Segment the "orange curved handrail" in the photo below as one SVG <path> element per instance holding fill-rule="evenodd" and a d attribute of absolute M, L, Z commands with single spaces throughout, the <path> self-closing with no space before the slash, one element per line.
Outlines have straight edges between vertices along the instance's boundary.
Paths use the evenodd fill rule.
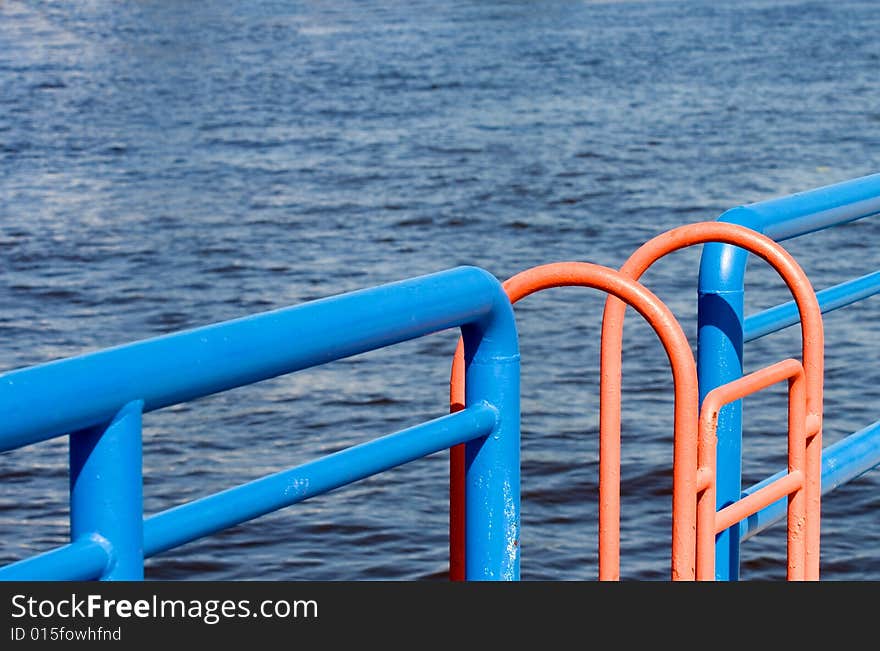
<path fill-rule="evenodd" d="M 584 262 L 561 262 L 535 267 L 515 275 L 502 284 L 512 303 L 543 289 L 565 286 L 584 286 L 602 290 L 635 308 L 652 326 L 664 346 L 672 368 L 675 391 L 675 439 L 695 440 L 698 411 L 698 394 L 696 366 L 688 340 L 680 325 L 666 305 L 643 285 L 611 268 Z M 450 464 L 450 579 L 464 580 L 464 445 L 452 449 Z M 465 401 L 464 364 L 463 344 L 459 341 L 453 362 L 450 384 L 450 411 L 462 410 Z M 619 558 L 619 549 L 600 548 L 600 569 L 604 559 Z M 673 540 L 673 557 L 694 555 L 694 544 L 688 549 L 677 549 Z M 619 546 L 619 538 L 609 541 L 606 536 L 604 545 Z"/>
<path fill-rule="evenodd" d="M 784 280 L 793 296 L 801 317 L 803 363 L 805 379 L 806 480 L 805 495 L 807 519 L 810 525 L 804 533 L 806 549 L 806 580 L 817 580 L 819 575 L 819 544 L 823 363 L 824 337 L 820 308 L 810 281 L 792 256 L 773 240 L 743 226 L 721 222 L 702 222 L 674 228 L 648 241 L 633 253 L 619 271 L 636 280 L 657 260 L 671 252 L 697 244 L 720 242 L 742 247 L 767 261 Z M 600 366 L 600 548 L 615 549 L 610 540 L 619 538 L 619 483 L 612 481 L 620 473 L 620 407 L 622 352 L 622 331 L 626 304 L 613 296 L 608 297 L 603 318 Z M 699 468 L 693 460 L 698 441 L 681 439 L 674 442 L 673 504 L 673 545 L 679 549 L 689 548 L 691 539 L 696 545 L 696 476 Z M 695 578 L 695 568 L 690 561 L 691 554 L 673 558 L 672 578 Z M 603 564 L 600 557 L 600 578 L 619 579 L 619 558 L 604 566 L 610 573 L 603 575 Z"/>

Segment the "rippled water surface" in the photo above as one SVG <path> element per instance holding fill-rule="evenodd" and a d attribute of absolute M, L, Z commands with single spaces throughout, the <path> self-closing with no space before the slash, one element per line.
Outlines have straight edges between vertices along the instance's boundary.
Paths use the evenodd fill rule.
<path fill-rule="evenodd" d="M 725 208 L 880 172 L 880 14 L 869 1 L 425 2 L 94 2 L 0 2 L 0 370 L 7 370 L 465 264 L 479 265 L 502 280 L 532 264 L 580 259 L 617 267 L 645 240 L 675 225 L 716 218 Z M 449 365 L 457 334 L 448 332 L 149 414 L 144 421 L 145 508 L 149 514 L 445 413 Z M 446 452 L 438 454 L 152 558 L 146 572 L 149 579 L 440 579 L 447 570 Z M 598 335 L 603 298 L 591 290 L 565 288 L 529 298 L 516 307 L 522 352 L 522 572 L 525 579 L 595 579 L 596 526 Z M 655 335 L 633 315 L 625 330 L 622 573 L 627 580 L 668 577 L 672 401 L 670 372 Z M 68 534 L 67 443 L 63 437 L 0 456 L 0 562 L 8 562 L 65 543 Z M 827 444 L 878 419 L 877 304 L 873 299 L 827 316 Z M 880 579 L 880 476 L 873 471 L 823 500 L 823 578 Z M 869 219 L 787 243 L 818 289 L 877 269 L 880 223 Z M 783 467 L 784 401 L 779 391 L 746 400 L 746 486 Z M 661 261 L 644 279 L 676 312 L 693 342 L 698 248 Z M 784 578 L 784 531 L 778 526 L 743 544 L 743 579 Z M 787 299 L 779 280 L 755 262 L 746 281 L 749 313 Z M 747 368 L 799 352 L 798 334 L 790 329 L 747 345 Z"/>

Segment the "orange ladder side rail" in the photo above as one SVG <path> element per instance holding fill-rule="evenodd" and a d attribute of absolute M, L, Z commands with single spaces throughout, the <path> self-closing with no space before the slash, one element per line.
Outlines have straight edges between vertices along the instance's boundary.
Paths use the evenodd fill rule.
<path fill-rule="evenodd" d="M 781 498 L 788 496 L 787 531 L 787 580 L 805 580 L 807 541 L 811 536 L 809 530 L 819 524 L 807 517 L 806 490 L 809 481 L 819 479 L 809 477 L 806 470 L 807 439 L 806 432 L 806 402 L 805 373 L 802 364 L 794 359 L 787 359 L 754 372 L 714 389 L 704 399 L 700 415 L 698 450 L 699 465 L 697 475 L 697 580 L 715 580 L 715 538 L 717 534 Z M 718 415 L 723 406 L 786 380 L 788 381 L 788 470 L 786 474 L 754 493 L 716 512 L 716 456 Z"/>
<path fill-rule="evenodd" d="M 674 422 L 676 446 L 682 447 L 681 441 L 696 440 L 696 426 L 698 415 L 698 394 L 696 364 L 688 340 L 680 325 L 666 305 L 644 286 L 613 269 L 585 262 L 559 262 L 532 268 L 514 276 L 502 284 L 512 304 L 531 294 L 548 288 L 566 286 L 583 286 L 602 290 L 630 305 L 646 319 L 661 340 L 671 364 L 675 391 Z M 456 446 L 452 451 L 450 459 L 450 579 L 464 581 L 464 474 L 465 462 L 463 446 Z M 463 343 L 459 341 L 453 363 L 450 384 L 450 409 L 456 411 L 463 408 L 465 399 Z M 677 547 L 674 541 L 672 555 L 693 567 L 695 548 L 691 541 L 680 540 Z M 619 556 L 619 537 L 610 539 L 605 537 L 599 551 L 600 565 Z M 692 462 L 694 473 L 682 474 L 683 480 L 693 482 L 697 464 L 697 455 L 694 447 Z M 684 494 L 695 495 L 695 485 L 685 485 L 683 489 Z"/>

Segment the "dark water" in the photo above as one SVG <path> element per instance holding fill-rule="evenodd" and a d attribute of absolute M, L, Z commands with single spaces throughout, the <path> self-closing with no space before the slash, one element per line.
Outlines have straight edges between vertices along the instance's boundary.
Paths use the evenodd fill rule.
<path fill-rule="evenodd" d="M 0 369 L 6 370 L 464 264 L 480 265 L 502 279 L 537 263 L 580 259 L 618 267 L 640 243 L 670 227 L 716 217 L 730 207 L 880 171 L 880 14 L 874 1 L 619 2 L 96 2 L 0 2 Z M 145 511 L 151 513 L 445 413 L 448 369 L 457 334 L 449 332 L 148 415 L 144 420 Z M 437 579 L 447 568 L 446 452 L 153 558 L 146 569 L 150 579 Z M 592 580 L 596 575 L 597 380 L 600 295 L 584 289 L 560 289 L 527 299 L 517 307 L 523 358 L 523 578 Z M 670 375 L 660 345 L 645 325 L 631 316 L 625 334 L 622 576 L 633 580 L 668 577 L 672 406 Z M 0 456 L 0 561 L 9 562 L 67 541 L 67 442 L 59 439 Z M 826 442 L 830 443 L 878 419 L 877 302 L 871 300 L 827 316 Z M 830 495 L 823 502 L 823 578 L 880 579 L 880 476 L 874 471 Z M 874 270 L 880 261 L 880 223 L 868 220 L 787 244 L 819 288 Z M 746 485 L 783 467 L 784 402 L 779 391 L 746 400 Z M 693 339 L 698 248 L 665 259 L 645 276 L 646 283 L 670 304 Z M 784 578 L 784 531 L 778 526 L 743 545 L 743 578 Z M 749 312 L 786 299 L 780 282 L 756 262 L 748 275 Z M 798 352 L 797 332 L 787 331 L 748 345 L 748 368 Z"/>

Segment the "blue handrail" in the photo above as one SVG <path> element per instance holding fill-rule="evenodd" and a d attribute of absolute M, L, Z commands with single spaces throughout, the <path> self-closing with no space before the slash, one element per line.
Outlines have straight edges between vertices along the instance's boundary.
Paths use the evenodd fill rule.
<path fill-rule="evenodd" d="M 0 568 L 0 579 L 116 579 L 143 579 L 143 558 L 457 444 L 467 443 L 468 579 L 512 580 L 519 579 L 519 352 L 513 310 L 499 282 L 489 272 L 470 266 L 451 270 L 9 372 L 0 375 L 0 450 L 8 450 L 70 433 L 71 493 L 71 544 Z M 141 414 L 154 410 L 394 344 L 453 327 L 461 327 L 467 359 L 467 392 L 465 409 L 273 475 L 143 518 L 141 492 Z"/>
<path fill-rule="evenodd" d="M 741 248 L 714 243 L 705 245 L 701 259 L 698 306 L 698 363 L 701 401 L 709 391 L 743 375 L 743 343 L 799 322 L 793 306 L 786 304 L 744 319 L 744 282 L 748 253 Z M 799 236 L 856 220 L 880 214 L 880 173 L 796 194 L 734 208 L 724 213 L 718 220 L 747 226 L 778 241 Z M 717 499 L 720 508 L 741 498 L 742 410 L 741 401 L 725 407 L 718 416 Z M 741 540 L 753 534 L 758 522 L 763 529 L 785 515 L 779 502 L 718 536 L 716 544 L 716 579 L 735 580 L 739 572 L 739 547 Z M 876 272 L 818 293 L 821 308 L 826 312 L 863 299 L 879 292 L 880 278 Z M 880 446 L 864 446 L 864 432 L 836 444 L 835 456 L 850 445 L 859 445 L 861 450 L 872 455 L 857 460 L 862 472 L 880 463 Z M 830 490 L 826 484 L 830 460 L 837 458 L 826 452 L 823 463 L 823 491 Z M 872 436 L 880 436 L 880 428 L 869 429 Z"/>

